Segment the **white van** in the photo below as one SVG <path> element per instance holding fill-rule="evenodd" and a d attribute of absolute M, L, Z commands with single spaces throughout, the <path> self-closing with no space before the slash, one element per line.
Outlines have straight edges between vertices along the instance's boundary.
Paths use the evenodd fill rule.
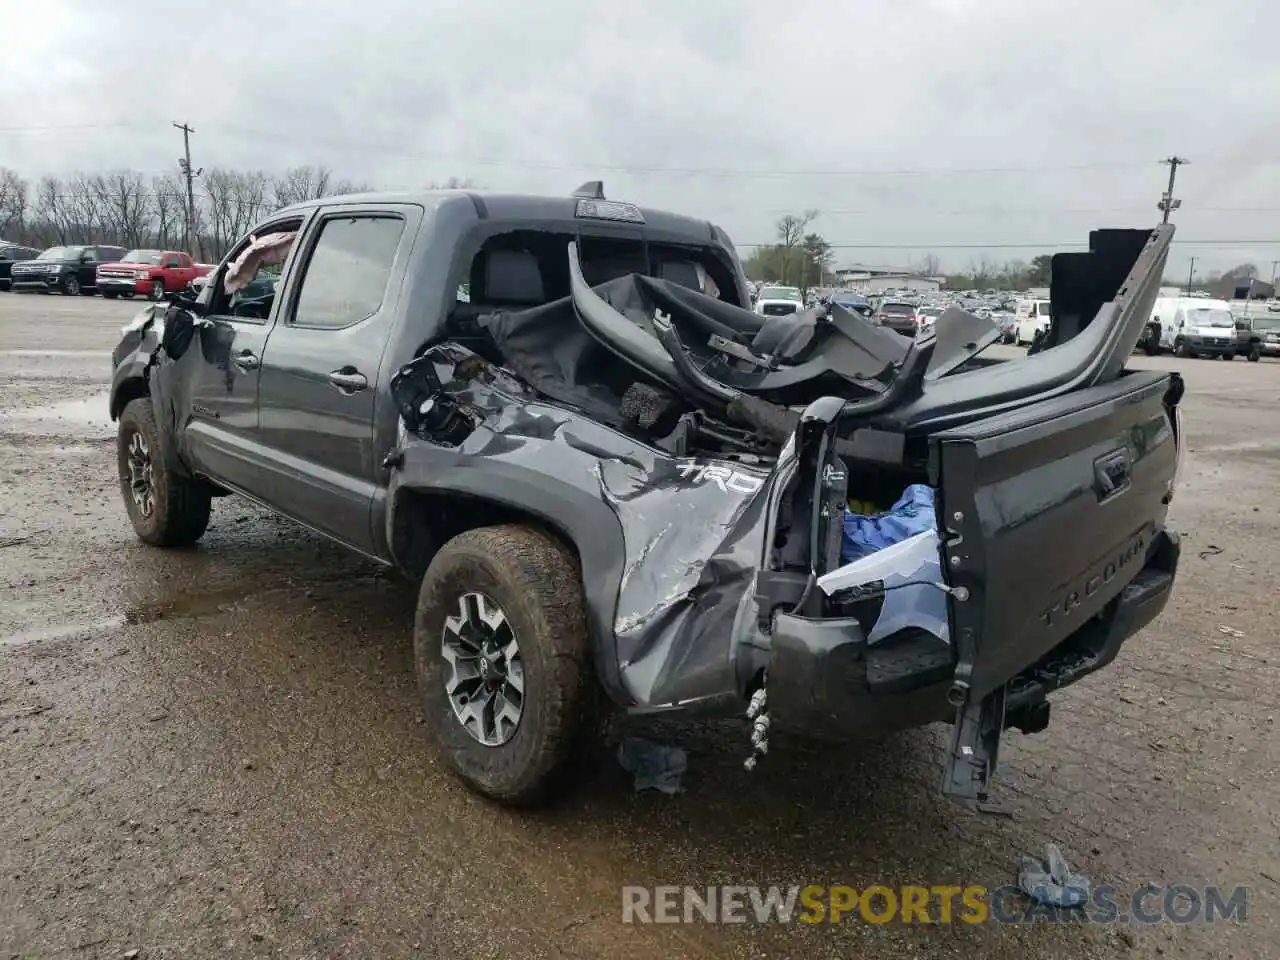
<path fill-rule="evenodd" d="M 1177 356 L 1219 356 L 1234 360 L 1239 344 L 1234 318 L 1228 301 L 1197 297 L 1161 297 L 1156 300 L 1150 322 L 1159 326 L 1159 347 L 1163 350 L 1172 350 Z"/>
<path fill-rule="evenodd" d="M 1037 331 L 1047 331 L 1050 324 L 1050 301 L 1044 299 L 1018 300 L 1015 311 L 1015 342 L 1019 345 L 1028 344 L 1032 342 Z"/>

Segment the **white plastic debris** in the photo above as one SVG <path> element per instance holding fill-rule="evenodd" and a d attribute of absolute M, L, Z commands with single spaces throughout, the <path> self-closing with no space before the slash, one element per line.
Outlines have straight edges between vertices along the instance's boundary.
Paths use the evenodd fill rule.
<path fill-rule="evenodd" d="M 939 539 L 935 531 L 925 531 L 822 575 L 817 581 L 818 587 L 829 597 L 844 591 L 861 588 L 873 591 L 869 596 L 883 590 L 884 602 L 879 615 L 867 638 L 867 644 L 873 644 L 905 628 L 912 627 L 923 629 L 949 643 L 949 627 L 946 602 L 948 593 L 957 594 L 942 579 Z"/>
<path fill-rule="evenodd" d="M 1091 886 L 1088 877 L 1073 872 L 1058 847 L 1051 843 L 1046 846 L 1047 865 L 1032 857 L 1024 856 L 1021 861 L 1018 877 L 1018 883 L 1021 890 L 1034 901 L 1054 906 L 1074 908 L 1082 906 L 1089 902 Z"/>

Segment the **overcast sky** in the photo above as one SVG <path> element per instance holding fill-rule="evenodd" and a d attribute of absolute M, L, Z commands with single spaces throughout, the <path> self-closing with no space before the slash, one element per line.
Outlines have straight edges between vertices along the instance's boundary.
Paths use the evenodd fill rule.
<path fill-rule="evenodd" d="M 312 162 L 385 188 L 414 188 L 455 175 L 494 189 L 566 193 L 586 178 L 603 178 L 609 196 L 714 218 L 742 245 L 770 240 L 779 215 L 812 207 L 840 262 L 903 263 L 933 252 L 956 269 L 978 256 L 1023 259 L 1085 240 L 1091 226 L 1148 226 L 1168 172 L 1158 159 L 1176 153 L 1194 161 L 1178 173 L 1178 241 L 1169 270 L 1224 268 L 1248 260 L 1268 279 L 1280 254 L 1280 57 L 1274 53 L 1274 21 L 1262 0 L 1116 0 L 1063 3 L 1040 0 L 626 0 L 357 0 L 224 0 L 220 3 L 77 0 L 8 0 L 0 44 L 0 163 L 28 175 L 125 167 L 156 173 L 173 169 L 182 138 L 170 121 L 190 122 L 195 164 L 271 169 Z"/>

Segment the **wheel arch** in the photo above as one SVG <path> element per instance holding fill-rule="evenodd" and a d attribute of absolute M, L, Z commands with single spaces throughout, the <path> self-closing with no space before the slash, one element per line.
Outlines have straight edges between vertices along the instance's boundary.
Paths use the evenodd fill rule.
<path fill-rule="evenodd" d="M 387 521 L 387 540 L 395 565 L 413 581 L 420 580 L 438 549 L 455 536 L 473 528 L 511 523 L 531 526 L 549 532 L 573 551 L 580 565 L 596 675 L 612 700 L 625 706 L 633 703 L 622 684 L 613 627 L 626 554 L 621 522 L 599 495 L 541 473 L 525 476 L 522 470 L 447 470 L 427 476 L 398 476 L 392 486 Z"/>

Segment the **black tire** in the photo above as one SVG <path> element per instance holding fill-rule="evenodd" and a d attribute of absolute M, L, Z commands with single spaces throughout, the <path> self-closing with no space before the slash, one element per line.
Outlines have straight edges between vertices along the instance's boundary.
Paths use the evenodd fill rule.
<path fill-rule="evenodd" d="M 114 291 L 105 291 L 105 289 L 102 293 L 102 297 L 105 299 L 115 299 L 118 295 L 118 293 Z"/>
<path fill-rule="evenodd" d="M 1259 362 L 1261 355 L 1260 347 L 1255 345 L 1250 350 L 1247 356 L 1247 360 L 1250 362 Z"/>
<path fill-rule="evenodd" d="M 549 534 L 524 526 L 508 525 L 468 530 L 449 541 L 433 558 L 421 585 L 414 630 L 415 669 L 427 726 L 449 764 L 471 789 L 505 804 L 523 806 L 542 801 L 565 772 L 593 718 L 594 678 L 590 670 L 586 609 L 579 564 L 573 552 Z M 467 593 L 482 594 L 500 609 L 518 646 L 522 672 L 521 714 L 509 739 L 497 745 L 484 745 L 463 727 L 445 686 L 450 670 L 444 656 L 445 621 L 459 613 Z"/>
<path fill-rule="evenodd" d="M 167 547 L 189 546 L 197 542 L 207 529 L 211 510 L 211 492 L 204 484 L 174 473 L 163 466 L 160 455 L 160 436 L 150 398 L 144 397 L 129 402 L 119 417 L 117 442 L 119 474 L 122 494 L 130 520 L 139 539 L 156 546 Z M 131 456 L 135 436 L 141 437 L 146 451 L 145 459 L 150 468 L 146 475 L 151 496 L 150 509 L 134 496 Z"/>
<path fill-rule="evenodd" d="M 149 293 L 149 298 L 153 301 L 157 302 L 163 300 L 166 294 L 165 286 L 162 280 L 152 282 Z"/>
<path fill-rule="evenodd" d="M 73 275 L 67 277 L 63 282 L 63 291 L 66 295 L 71 296 L 78 295 L 81 291 L 80 284 L 78 278 Z"/>
<path fill-rule="evenodd" d="M 1184 358 L 1188 358 L 1192 356 L 1189 346 L 1186 341 L 1182 339 L 1175 340 L 1175 347 L 1174 352 L 1177 357 Z"/>
<path fill-rule="evenodd" d="M 1222 359 L 1229 362 L 1234 360 L 1236 355 L 1233 351 L 1222 355 Z"/>
<path fill-rule="evenodd" d="M 97 289 L 93 287 L 88 288 L 81 286 L 79 291 L 79 295 L 85 297 L 91 297 L 97 295 Z"/>

